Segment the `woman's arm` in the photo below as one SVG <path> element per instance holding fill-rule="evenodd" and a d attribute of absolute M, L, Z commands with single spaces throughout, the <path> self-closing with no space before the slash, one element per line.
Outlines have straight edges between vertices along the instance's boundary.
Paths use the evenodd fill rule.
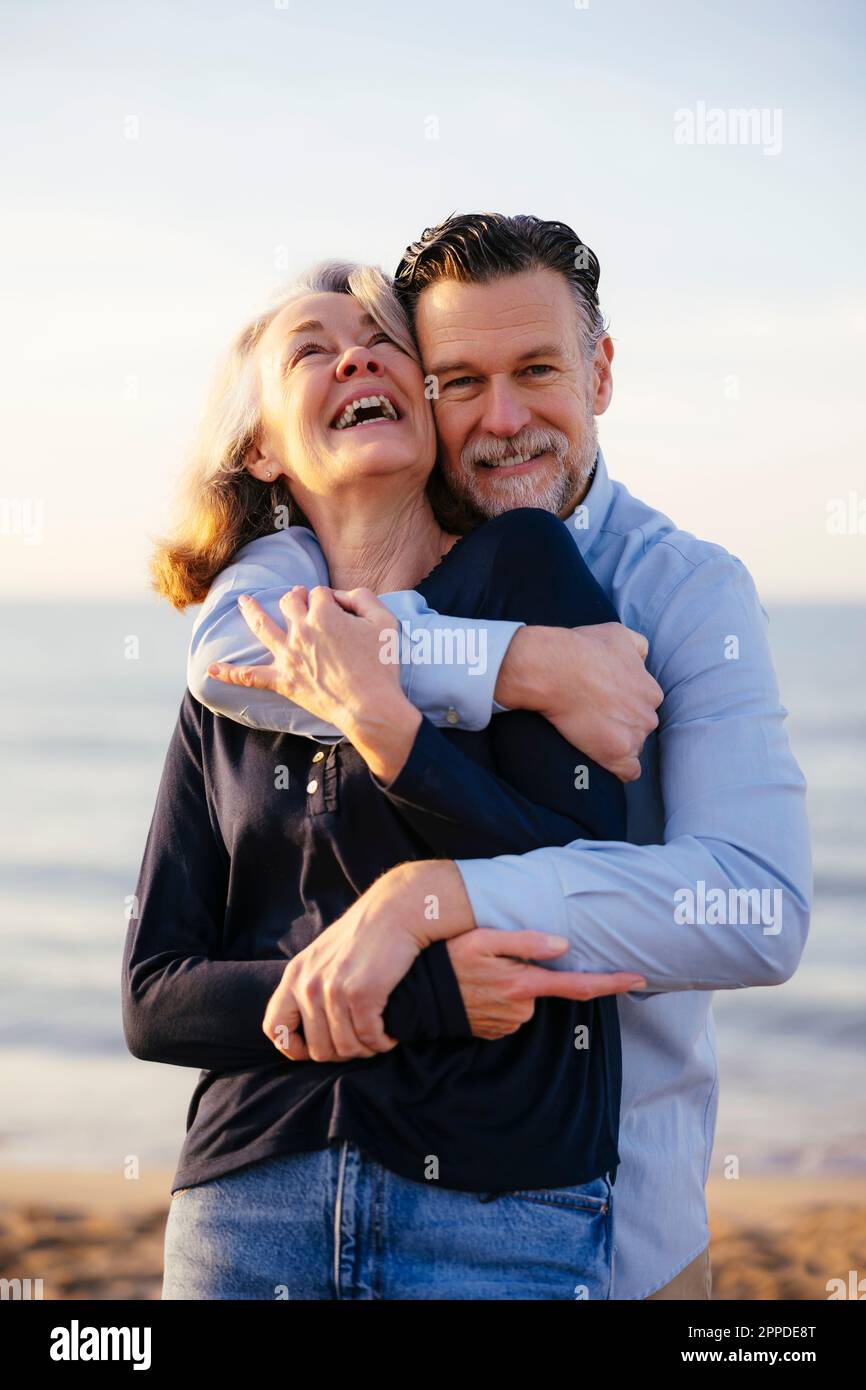
<path fill-rule="evenodd" d="M 287 960 L 226 960 L 220 958 L 229 866 L 228 854 L 209 814 L 201 747 L 201 707 L 187 694 L 169 747 L 143 859 L 123 955 L 122 1000 L 124 1036 L 132 1054 L 144 1060 L 215 1070 L 250 1067 L 275 1062 L 277 1054 L 261 1028 L 266 1008 L 285 971 Z M 436 1036 L 464 1036 L 468 1032 L 455 979 L 450 990 L 441 978 L 449 969 L 447 958 L 420 962 L 404 978 L 387 1006 L 391 1035 L 404 1043 Z"/>
<path fill-rule="evenodd" d="M 521 727 L 494 739 L 497 766 L 504 776 L 481 765 L 425 719 L 420 726 L 407 761 L 393 782 L 374 781 L 437 858 L 487 858 L 502 854 L 519 854 L 549 845 L 565 845 L 578 838 L 619 839 L 624 832 L 624 796 L 618 780 L 592 764 L 591 786 L 578 769 L 587 767 L 587 760 L 562 739 L 539 715 L 510 714 L 500 718 L 521 721 Z"/>
<path fill-rule="evenodd" d="M 621 839 L 625 832 L 624 791 L 617 778 L 571 745 L 542 716 L 526 711 L 504 713 L 494 720 L 484 738 L 442 732 L 417 716 L 409 755 L 400 763 L 390 750 L 404 737 L 406 721 L 392 704 L 388 719 L 369 719 L 362 715 L 345 731 L 368 762 L 379 786 L 437 857 L 483 858 L 569 843 L 576 839 Z M 562 522 L 541 510 L 516 510 L 487 523 L 477 536 L 464 543 L 463 562 L 469 579 L 481 565 L 487 580 L 478 601 L 478 614 L 558 627 L 591 626 L 616 621 L 616 612 L 590 573 Z M 478 761 L 485 747 L 490 756 L 486 767 Z M 398 766 L 396 775 L 382 775 L 382 769 Z"/>
<path fill-rule="evenodd" d="M 575 751 L 542 717 L 523 713 L 503 714 L 493 725 L 485 745 L 482 735 L 470 736 L 464 751 L 455 744 L 461 734 L 444 735 L 413 711 L 414 726 L 371 660 L 367 672 L 377 691 L 372 722 L 362 713 L 363 701 L 343 702 L 342 727 L 374 770 L 388 763 L 377 755 L 376 745 L 404 736 L 403 724 L 412 728 L 409 755 L 383 790 L 436 855 L 488 856 L 494 843 L 517 853 L 544 846 L 570 843 L 579 836 L 622 838 L 625 832 L 624 791 L 618 779 Z M 482 614 L 486 606 L 538 611 L 549 623 L 610 622 L 612 611 L 560 521 L 535 511 L 499 518 L 487 530 L 488 555 L 462 552 L 470 561 L 467 583 L 480 559 L 488 581 L 478 601 Z M 363 974 L 367 993 L 348 1010 L 332 988 L 325 1007 L 332 1036 L 360 1037 L 382 1051 L 381 1006 L 374 1003 L 378 989 L 393 989 L 390 959 L 398 957 L 403 940 L 413 941 L 423 956 L 454 932 L 424 931 L 424 906 L 442 890 L 422 863 L 419 879 L 413 878 L 414 912 L 400 893 L 401 911 L 390 916 L 387 932 L 373 931 L 370 922 L 382 923 L 381 911 L 370 912 L 370 894 L 334 926 L 335 936 L 328 949 L 339 955 L 338 938 L 346 936 L 346 949 L 335 965 L 315 943 L 304 966 L 344 992 Z M 355 618 L 341 613 L 335 603 L 321 599 L 321 620 L 297 618 L 294 623 L 329 664 L 338 662 L 346 645 L 353 642 L 362 657 L 365 638 L 361 613 L 375 627 L 377 616 L 372 594 L 355 601 Z M 290 972 L 269 1005 L 270 1021 L 296 1023 L 305 1008 Z M 608 980 L 593 992 L 620 992 L 634 982 Z M 457 931 L 472 928 L 471 910 Z M 491 767 L 476 761 L 485 747 Z M 267 633 L 279 650 L 280 635 Z M 364 723 L 364 737 L 353 737 Z M 396 882 L 394 871 L 384 879 Z"/>
<path fill-rule="evenodd" d="M 467 750 L 479 748 L 475 736 L 441 734 L 402 694 L 399 664 L 387 659 L 394 646 L 385 640 L 394 622 L 385 606 L 367 590 L 345 595 L 299 587 L 285 595 L 279 606 L 288 628 L 280 628 L 253 600 L 244 606 L 246 622 L 272 655 L 275 669 L 290 669 L 306 708 L 342 731 L 365 759 L 377 783 L 422 838 L 429 851 L 440 856 L 484 857 L 568 843 L 576 838 L 617 838 L 624 802 L 617 778 L 574 749 L 542 716 L 519 710 L 499 715 L 488 735 L 508 777 L 501 778 L 459 749 L 452 740 L 463 736 Z M 591 625 L 615 621 L 614 610 L 589 573 L 561 521 L 539 510 L 520 510 L 486 523 L 482 545 L 470 536 L 472 564 L 466 579 L 477 583 L 477 565 L 483 564 L 486 584 L 477 606 L 483 619 L 488 608 L 499 614 L 518 609 L 545 617 L 562 627 L 580 619 Z"/>
<path fill-rule="evenodd" d="M 646 640 L 615 622 L 558 634 L 552 626 L 523 626 L 511 619 L 442 615 L 417 590 L 383 594 L 390 621 L 437 646 L 459 638 L 466 649 L 485 649 L 484 666 L 466 661 L 402 665 L 401 678 L 406 696 L 435 726 L 479 730 L 504 709 L 539 711 L 567 738 L 625 781 L 639 776 L 639 756 L 645 737 L 657 724 L 654 712 L 662 692 L 645 668 Z M 303 735 L 333 743 L 340 735 L 335 724 L 310 712 L 299 665 L 270 661 L 275 652 L 241 614 L 237 599 L 248 593 L 278 632 L 286 591 L 299 584 L 312 591 L 329 583 L 325 561 L 314 535 L 304 527 L 293 527 L 250 542 L 215 580 L 196 621 L 188 659 L 188 684 L 193 696 L 209 709 L 248 726 Z"/>
<path fill-rule="evenodd" d="M 209 816 L 201 753 L 200 707 L 186 694 L 168 751 L 137 884 L 134 916 L 130 919 L 123 958 L 122 993 L 124 1036 L 132 1054 L 144 1060 L 217 1070 L 255 1066 L 274 1060 L 274 1050 L 260 1029 L 268 999 L 281 980 L 286 960 L 230 961 L 220 959 L 222 925 L 226 901 L 229 859 Z"/>
<path fill-rule="evenodd" d="M 195 623 L 188 656 L 188 686 L 194 697 L 208 709 L 251 727 L 303 735 L 325 743 L 337 741 L 341 732 L 331 723 L 312 714 L 302 701 L 302 688 L 265 684 L 270 671 L 270 653 L 244 620 L 237 602 L 241 595 L 251 595 L 271 620 L 280 620 L 282 596 L 299 584 L 310 590 L 330 583 L 326 563 L 314 534 L 305 527 L 290 527 L 248 543 L 215 579 Z M 419 670 L 407 664 L 401 672 L 406 691 L 434 723 L 445 722 L 448 709 L 458 709 L 461 728 L 480 729 L 490 721 L 499 669 L 519 624 L 503 621 L 483 625 L 487 659 L 484 673 L 464 665 Z M 390 622 L 408 625 L 414 630 L 433 630 L 445 626 L 466 631 L 480 627 L 477 620 L 443 618 L 429 609 L 417 591 L 401 591 L 384 595 Z M 214 664 L 228 670 L 242 668 L 249 674 L 234 684 L 210 675 Z M 519 674 L 512 666 L 511 678 L 516 698 L 522 698 Z"/>

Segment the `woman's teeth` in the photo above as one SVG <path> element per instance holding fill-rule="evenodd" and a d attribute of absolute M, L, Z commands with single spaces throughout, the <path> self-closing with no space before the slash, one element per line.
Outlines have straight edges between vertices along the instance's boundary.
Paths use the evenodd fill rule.
<path fill-rule="evenodd" d="M 397 421 L 399 417 L 391 401 L 386 396 L 365 396 L 349 403 L 333 427 L 340 430 L 363 424 L 373 420 L 387 419 Z"/>

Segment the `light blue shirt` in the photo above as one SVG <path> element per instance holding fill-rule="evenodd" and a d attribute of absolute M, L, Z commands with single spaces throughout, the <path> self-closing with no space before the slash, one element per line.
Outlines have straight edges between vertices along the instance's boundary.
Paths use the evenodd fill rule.
<path fill-rule="evenodd" d="M 194 626 L 188 660 L 188 686 L 195 697 L 208 708 L 253 728 L 284 731 L 332 744 L 343 737 L 336 728 L 274 693 L 227 685 L 206 674 L 209 663 L 222 660 L 248 666 L 269 663 L 272 654 L 257 641 L 240 614 L 236 601 L 241 594 L 252 594 L 273 620 L 286 628 L 278 603 L 291 585 L 303 585 L 309 589 L 330 583 L 326 561 L 313 532 L 297 526 L 277 531 L 244 546 L 211 587 Z M 449 617 L 445 619 L 430 609 L 417 591 L 402 591 L 379 595 L 400 623 L 402 655 L 423 655 L 422 635 L 444 629 L 455 636 L 440 645 L 440 654 L 454 659 L 430 663 L 410 659 L 401 662 L 401 684 L 406 695 L 436 726 L 479 730 L 489 723 L 492 709 L 503 709 L 492 698 L 501 663 L 519 623 Z M 484 642 L 456 641 L 459 635 L 482 629 Z"/>
<path fill-rule="evenodd" d="M 620 997 L 623 1077 L 619 1170 L 614 1191 L 616 1299 L 643 1299 L 673 1279 L 709 1242 L 704 1189 L 709 1172 L 718 1100 L 718 1081 L 711 991 L 782 983 L 796 970 L 807 935 L 812 885 L 804 779 L 790 749 L 769 648 L 765 614 L 746 568 L 721 547 L 694 538 L 610 479 L 600 452 L 591 488 L 568 522 L 576 544 L 625 624 L 644 633 L 649 643 L 648 667 L 665 692 L 657 730 L 644 745 L 641 779 L 627 786 L 628 842 L 578 841 L 517 856 L 457 861 L 479 926 L 513 930 L 536 926 L 568 937 L 570 950 L 550 968 L 587 971 L 635 970 L 647 978 L 648 992 Z M 312 534 L 299 528 L 253 542 L 216 581 L 196 625 L 189 665 L 189 688 L 208 707 L 250 725 L 332 738 L 340 735 L 283 700 L 209 680 L 205 669 L 212 660 L 266 660 L 236 609 L 236 595 L 250 591 L 279 617 L 275 602 L 291 583 L 328 583 L 324 560 Z M 489 721 L 499 664 L 517 624 L 488 622 L 486 670 L 471 674 L 465 664 L 414 665 L 402 673 L 409 698 L 435 722 L 479 729 Z M 398 617 L 425 625 L 457 627 L 465 620 L 432 615 L 417 593 L 382 596 Z"/>

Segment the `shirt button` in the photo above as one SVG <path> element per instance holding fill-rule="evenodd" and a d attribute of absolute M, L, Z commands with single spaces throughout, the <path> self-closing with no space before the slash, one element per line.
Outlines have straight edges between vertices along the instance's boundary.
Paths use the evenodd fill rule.
<path fill-rule="evenodd" d="M 459 720 L 458 712 L 453 707 L 449 707 L 445 717 L 448 724 L 453 725 L 457 724 Z"/>
<path fill-rule="evenodd" d="M 312 761 L 313 763 L 317 763 L 323 760 L 325 756 L 324 751 L 319 751 L 314 754 Z"/>
<path fill-rule="evenodd" d="M 316 792 L 318 788 L 318 782 L 314 779 L 309 782 L 306 787 L 307 793 L 312 794 Z"/>

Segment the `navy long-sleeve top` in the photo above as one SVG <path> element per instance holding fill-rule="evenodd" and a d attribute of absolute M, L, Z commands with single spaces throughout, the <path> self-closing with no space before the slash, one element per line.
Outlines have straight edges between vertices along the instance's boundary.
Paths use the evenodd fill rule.
<path fill-rule="evenodd" d="M 123 1016 L 128 1047 L 138 1058 L 203 1068 L 190 1103 L 186 1137 L 171 1190 L 198 1184 L 267 1157 L 319 1149 L 338 1139 L 353 1140 L 394 1173 L 478 1193 L 565 1186 L 616 1171 L 621 1071 L 616 999 L 537 1001 L 532 1019 L 510 1036 L 491 1041 L 473 1038 L 445 942 L 430 945 L 389 998 L 383 1024 L 400 1046 L 371 1058 L 332 1063 L 290 1061 L 277 1052 L 260 1027 L 266 1007 L 288 961 L 338 918 L 383 871 L 406 860 L 436 857 L 486 858 L 584 838 L 624 839 L 626 803 L 618 780 L 570 746 L 542 716 L 521 710 L 497 715 L 483 732 L 436 728 L 423 718 L 405 766 L 390 785 L 381 785 L 348 741 L 321 747 L 304 737 L 251 729 L 207 711 L 187 691 L 167 756 L 137 887 L 138 917 L 130 920 L 123 963 Z M 456 543 L 418 589 L 441 612 L 564 627 L 616 620 L 616 614 L 588 571 L 563 523 L 541 510 L 519 509 L 488 522 Z"/>

